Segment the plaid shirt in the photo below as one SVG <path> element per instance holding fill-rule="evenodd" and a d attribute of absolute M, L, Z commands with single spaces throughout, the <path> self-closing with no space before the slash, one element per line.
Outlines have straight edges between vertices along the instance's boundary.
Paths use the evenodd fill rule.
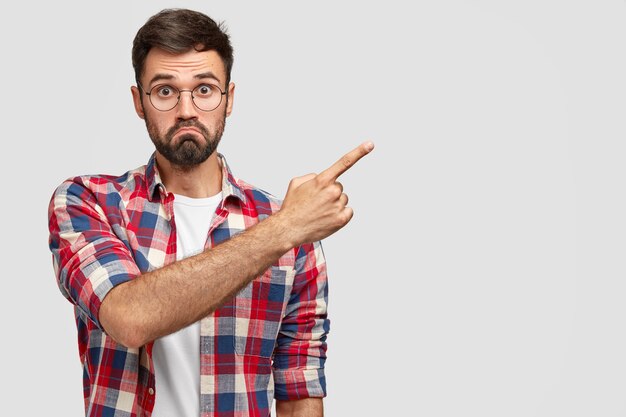
<path fill-rule="evenodd" d="M 97 315 L 102 301 L 112 287 L 176 261 L 176 234 L 173 205 L 174 195 L 166 190 L 160 179 L 153 154 L 148 164 L 118 177 L 108 176 L 80 176 L 66 181 L 54 192 L 49 209 L 50 246 L 59 287 L 64 296 L 74 305 L 78 334 L 79 353 L 83 368 L 86 416 L 151 416 L 156 394 L 151 342 L 140 349 L 131 349 L 117 343 L 103 331 Z M 284 255 L 270 268 L 254 280 L 233 299 L 202 320 L 200 326 L 200 416 L 269 416 L 272 398 L 287 400 L 326 396 L 324 366 L 328 331 L 326 266 L 320 242 L 300 246 Z M 207 241 L 207 248 L 211 248 L 259 222 L 279 209 L 280 201 L 232 176 L 224 159 L 220 154 L 223 170 L 222 201 L 216 210 Z"/>

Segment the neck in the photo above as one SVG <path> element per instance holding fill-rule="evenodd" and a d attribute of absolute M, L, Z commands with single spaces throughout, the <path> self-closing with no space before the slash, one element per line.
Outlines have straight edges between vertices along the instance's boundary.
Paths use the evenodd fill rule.
<path fill-rule="evenodd" d="M 207 160 L 200 164 L 192 167 L 182 167 L 172 164 L 157 151 L 156 158 L 157 164 L 162 181 L 168 191 L 177 194 L 186 196 L 192 198 L 204 198 L 213 196 L 221 192 L 222 184 L 222 168 L 216 151 Z"/>

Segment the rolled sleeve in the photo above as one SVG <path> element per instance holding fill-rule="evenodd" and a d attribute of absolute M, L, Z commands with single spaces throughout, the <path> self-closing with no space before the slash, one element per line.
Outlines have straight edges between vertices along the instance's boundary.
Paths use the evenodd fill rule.
<path fill-rule="evenodd" d="M 279 332 L 274 355 L 273 370 L 275 386 L 275 399 L 280 400 L 292 400 L 305 398 L 326 396 L 326 383 L 324 369 L 327 347 L 326 340 L 330 325 L 327 315 L 328 288 L 325 260 L 320 242 L 301 246 L 297 253 L 295 266 L 296 270 L 292 291 Z"/>
<path fill-rule="evenodd" d="M 65 181 L 53 194 L 49 207 L 49 246 L 52 253 L 54 268 L 59 288 L 63 295 L 86 315 L 96 325 L 102 329 L 98 316 L 100 306 L 104 298 L 112 288 L 139 275 L 139 270 L 128 247 L 115 235 L 102 208 L 97 202 L 95 195 L 79 179 Z"/>

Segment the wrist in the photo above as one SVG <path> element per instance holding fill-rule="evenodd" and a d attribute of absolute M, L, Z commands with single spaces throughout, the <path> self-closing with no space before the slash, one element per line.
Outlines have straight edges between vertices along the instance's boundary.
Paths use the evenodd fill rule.
<path fill-rule="evenodd" d="M 267 224 L 272 230 L 271 235 L 277 240 L 276 244 L 280 246 L 280 250 L 284 253 L 301 244 L 297 237 L 296 230 L 297 230 L 290 217 L 288 211 L 280 210 L 265 220 L 269 224 Z"/>

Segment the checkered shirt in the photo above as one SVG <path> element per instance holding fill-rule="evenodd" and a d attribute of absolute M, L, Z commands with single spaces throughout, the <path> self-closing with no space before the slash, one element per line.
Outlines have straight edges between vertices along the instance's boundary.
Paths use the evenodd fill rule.
<path fill-rule="evenodd" d="M 156 394 L 151 342 L 139 349 L 128 348 L 116 342 L 103 331 L 97 315 L 103 299 L 113 287 L 176 261 L 176 238 L 173 203 L 174 195 L 166 190 L 160 179 L 153 154 L 148 164 L 118 177 L 101 175 L 76 177 L 61 183 L 52 197 L 49 209 L 50 248 L 60 291 L 74 306 L 78 335 L 79 355 L 82 363 L 86 416 L 134 417 L 151 415 Z M 320 242 L 299 246 L 285 255 L 242 290 L 238 295 L 200 322 L 200 415 L 222 417 L 269 416 L 272 399 L 290 400 L 326 396 L 324 366 L 326 355 L 326 337 L 328 332 L 326 264 Z M 207 241 L 207 249 L 227 240 L 276 212 L 280 207 L 280 200 L 234 177 L 220 154 L 223 170 L 222 201 L 216 210 Z"/>

